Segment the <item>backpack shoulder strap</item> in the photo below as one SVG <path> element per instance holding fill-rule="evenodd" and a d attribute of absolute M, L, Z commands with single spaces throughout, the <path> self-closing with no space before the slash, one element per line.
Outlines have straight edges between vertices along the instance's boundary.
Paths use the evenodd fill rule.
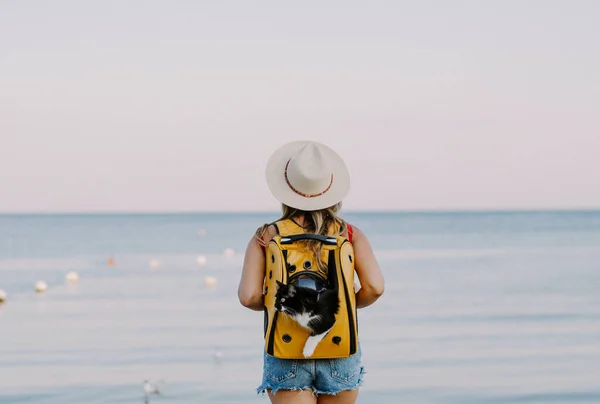
<path fill-rule="evenodd" d="M 276 231 L 276 234 L 279 235 L 280 233 L 277 223 L 278 222 L 271 222 L 273 223 L 269 223 L 269 225 L 273 225 Z M 261 244 L 260 248 L 264 254 L 266 251 L 266 250 L 265 246 Z M 264 244 L 264 239 L 262 235 L 260 238 L 260 239 Z"/>

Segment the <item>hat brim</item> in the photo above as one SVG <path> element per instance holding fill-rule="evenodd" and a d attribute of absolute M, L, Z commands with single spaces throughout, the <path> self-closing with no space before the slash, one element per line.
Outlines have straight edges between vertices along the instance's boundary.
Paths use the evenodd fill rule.
<path fill-rule="evenodd" d="M 296 141 L 286 144 L 277 149 L 268 160 L 266 170 L 266 178 L 269 189 L 275 198 L 282 203 L 286 205 L 300 210 L 311 211 L 327 208 L 337 204 L 345 198 L 349 191 L 350 185 L 349 173 L 346 165 L 341 157 L 333 150 L 322 143 L 305 141 Z M 333 181 L 331 186 L 327 192 L 321 195 L 314 197 L 306 197 L 297 193 L 290 188 L 285 180 L 284 172 L 287 161 L 307 143 L 318 143 L 325 154 L 331 166 L 333 175 Z"/>

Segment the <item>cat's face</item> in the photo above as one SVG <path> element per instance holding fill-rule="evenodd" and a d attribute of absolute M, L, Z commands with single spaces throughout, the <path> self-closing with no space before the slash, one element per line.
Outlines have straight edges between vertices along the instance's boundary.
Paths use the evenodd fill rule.
<path fill-rule="evenodd" d="M 286 313 L 292 316 L 302 313 L 302 308 L 300 300 L 297 295 L 298 289 L 292 284 L 285 285 L 277 280 L 278 289 L 275 298 L 275 310 Z"/>

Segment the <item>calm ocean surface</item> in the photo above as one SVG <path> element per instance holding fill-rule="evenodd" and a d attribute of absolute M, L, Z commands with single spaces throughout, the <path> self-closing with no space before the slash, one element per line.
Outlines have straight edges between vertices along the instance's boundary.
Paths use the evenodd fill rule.
<path fill-rule="evenodd" d="M 0 215 L 0 288 L 8 293 L 8 301 L 0 307 L 0 403 L 143 403 L 143 380 L 159 381 L 165 395 L 151 399 L 151 403 L 268 403 L 254 392 L 262 376 L 263 314 L 241 307 L 236 294 L 245 245 L 258 225 L 276 219 L 276 214 L 128 214 L 117 215 Z M 369 236 L 386 278 L 386 293 L 375 305 L 359 311 L 359 324 L 366 374 L 358 403 L 464 404 L 511 403 L 600 403 L 600 212 L 505 212 L 501 213 L 348 213 L 344 216 Z M 49 290 L 39 295 L 33 291 L 36 280 L 45 280 Z M 67 271 L 78 271 L 80 279 L 76 285 L 65 282 Z M 213 288 L 205 286 L 206 275 L 218 278 Z M 204 267 L 196 262 L 199 254 L 207 257 Z M 235 250 L 233 257 L 223 253 L 226 247 Z M 161 265 L 151 269 L 152 259 Z"/>

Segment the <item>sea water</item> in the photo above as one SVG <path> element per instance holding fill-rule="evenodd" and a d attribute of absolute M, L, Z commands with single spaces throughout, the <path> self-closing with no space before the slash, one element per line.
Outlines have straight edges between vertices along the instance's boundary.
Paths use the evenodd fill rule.
<path fill-rule="evenodd" d="M 254 393 L 261 380 L 263 344 L 263 314 L 240 306 L 237 293 L 244 251 L 257 226 L 277 219 L 277 214 L 126 214 L 0 215 L 0 286 L 9 296 L 0 307 L 0 403 L 144 403 L 143 380 L 158 383 L 163 395 L 151 397 L 151 403 L 265 403 L 269 400 Z M 386 279 L 385 294 L 372 306 L 359 310 L 359 329 L 366 372 L 358 403 L 464 404 L 509 403 L 600 403 L 600 212 L 454 212 L 419 213 L 347 212 L 344 217 L 368 235 Z M 44 280 L 49 287 L 43 294 L 33 291 L 37 280 Z M 68 283 L 64 277 L 70 270 L 79 273 L 78 283 Z M 207 286 L 205 277 L 214 277 L 216 284 Z"/>

